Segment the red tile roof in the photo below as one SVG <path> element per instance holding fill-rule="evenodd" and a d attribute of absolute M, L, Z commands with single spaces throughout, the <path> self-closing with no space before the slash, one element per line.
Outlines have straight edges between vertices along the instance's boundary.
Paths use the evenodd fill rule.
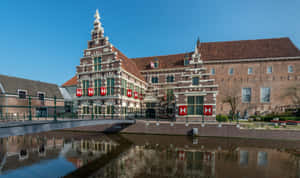
<path fill-rule="evenodd" d="M 77 77 L 75 74 L 75 76 L 66 82 L 62 85 L 64 87 L 77 85 Z"/>
<path fill-rule="evenodd" d="M 201 59 L 205 61 L 206 60 L 223 60 L 246 59 L 259 58 L 282 57 L 289 57 L 300 56 L 300 50 L 296 48 L 289 38 L 275 38 L 273 39 L 245 40 L 239 41 L 215 42 L 201 43 L 199 50 L 201 54 Z M 140 70 L 145 70 L 150 69 L 150 61 L 154 62 L 155 59 L 158 59 L 159 64 L 159 68 L 167 68 L 184 67 L 184 57 L 186 54 L 190 55 L 194 52 L 188 52 L 190 53 L 185 53 L 169 55 L 148 57 L 132 58 L 135 62 Z"/>
<path fill-rule="evenodd" d="M 201 54 L 201 59 L 205 61 L 206 60 L 223 60 L 248 59 L 259 58 L 282 57 L 291 57 L 300 56 L 300 50 L 293 44 L 289 38 L 275 38 L 271 39 L 245 40 L 238 41 L 216 42 L 211 42 L 201 43 L 199 50 Z M 157 58 L 159 65 L 159 69 L 165 68 L 169 68 L 184 67 L 184 59 L 186 55 L 191 56 L 193 52 L 177 54 L 158 56 L 144 57 L 128 59 L 121 51 L 120 52 L 117 48 L 113 47 L 113 51 L 118 51 L 117 58 L 122 60 L 122 67 L 128 72 L 145 81 L 143 76 L 141 75 L 140 70 L 150 70 L 150 61 L 154 62 Z M 63 86 L 76 85 L 77 79 L 75 75 L 73 78 L 66 82 Z"/>
<path fill-rule="evenodd" d="M 127 57 L 119 50 L 113 46 L 113 51 L 116 51 L 118 53 L 117 56 L 118 59 L 122 59 L 122 68 L 128 72 L 132 74 L 142 80 L 145 81 L 144 77 L 141 75 L 140 71 L 137 66 L 135 62 L 131 59 L 130 59 Z"/>

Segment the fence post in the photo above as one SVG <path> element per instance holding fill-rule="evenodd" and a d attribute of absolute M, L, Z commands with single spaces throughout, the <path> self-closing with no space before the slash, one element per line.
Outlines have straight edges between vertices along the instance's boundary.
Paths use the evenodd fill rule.
<path fill-rule="evenodd" d="M 56 96 L 54 96 L 54 121 L 57 121 L 56 108 Z"/>
<path fill-rule="evenodd" d="M 92 105 L 91 112 L 92 112 L 91 115 L 93 121 L 94 119 L 94 114 L 93 107 Z"/>
<path fill-rule="evenodd" d="M 29 119 L 31 122 L 32 118 L 31 105 L 31 96 L 29 96 Z"/>

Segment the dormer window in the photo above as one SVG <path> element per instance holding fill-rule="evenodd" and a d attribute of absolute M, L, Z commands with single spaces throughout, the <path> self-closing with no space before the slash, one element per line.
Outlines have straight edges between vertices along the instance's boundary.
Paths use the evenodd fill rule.
<path fill-rule="evenodd" d="M 18 94 L 19 98 L 24 99 L 26 99 L 26 96 L 27 92 L 23 90 L 18 90 Z"/>
<path fill-rule="evenodd" d="M 44 101 L 45 95 L 44 93 L 40 92 L 38 92 L 38 99 L 42 101 Z"/>
<path fill-rule="evenodd" d="M 188 65 L 190 61 L 189 62 L 189 58 L 188 54 L 186 54 L 184 60 L 184 66 Z"/>
<path fill-rule="evenodd" d="M 189 59 L 184 59 L 184 66 L 188 65 L 189 63 Z"/>

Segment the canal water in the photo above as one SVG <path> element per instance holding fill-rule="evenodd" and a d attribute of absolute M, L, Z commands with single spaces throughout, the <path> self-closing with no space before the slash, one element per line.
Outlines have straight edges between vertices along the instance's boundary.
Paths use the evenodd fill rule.
<path fill-rule="evenodd" d="M 300 178 L 300 141 L 257 140 L 251 139 L 203 138 L 196 138 L 181 136 L 136 135 L 131 134 L 129 135 L 110 135 L 90 133 L 54 131 L 21 136 L 13 136 L 5 138 L 0 138 L 0 178 L 40 178 L 79 177 L 136 178 L 164 177 L 185 178 L 269 178 Z"/>

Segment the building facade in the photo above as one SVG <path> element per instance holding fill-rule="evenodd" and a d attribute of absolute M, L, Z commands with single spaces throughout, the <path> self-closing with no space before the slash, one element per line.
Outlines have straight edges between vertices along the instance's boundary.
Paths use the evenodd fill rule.
<path fill-rule="evenodd" d="M 229 96 L 239 98 L 237 111 L 242 115 L 280 111 L 286 106 L 293 105 L 293 99 L 283 94 L 287 89 L 300 82 L 300 50 L 287 38 L 280 38 L 268 39 L 202 43 L 198 40 L 193 52 L 160 56 L 133 58 L 128 58 L 109 42 L 108 37 L 104 37 L 104 30 L 101 25 L 99 13 L 96 11 L 92 40 L 88 41 L 88 47 L 84 52 L 84 56 L 80 60 L 80 64 L 77 68 L 76 80 L 66 82 L 63 86 L 75 85 L 82 90 L 82 97 L 77 97 L 79 114 L 87 116 L 94 114 L 106 114 L 121 118 L 132 114 L 146 117 L 175 118 L 179 120 L 197 120 L 202 119 L 204 111 L 202 106 L 207 105 L 212 106 L 212 116 L 204 116 L 204 120 L 214 120 L 217 114 L 228 114 L 231 109 L 230 105 L 224 102 L 225 98 Z M 180 108 L 187 108 L 187 115 L 180 115 Z M 94 96 L 88 96 L 88 88 L 93 88 Z M 101 87 L 107 90 L 105 96 L 101 96 Z"/>
<path fill-rule="evenodd" d="M 54 84 L 14 77 L 4 75 L 0 75 L 0 119 L 21 119 L 29 117 L 30 114 L 32 118 L 37 117 L 44 117 L 53 116 L 55 110 L 54 106 L 56 105 L 57 111 L 63 111 L 64 107 L 64 100 L 62 96 L 58 86 Z M 56 99 L 56 104 L 54 103 Z"/>

